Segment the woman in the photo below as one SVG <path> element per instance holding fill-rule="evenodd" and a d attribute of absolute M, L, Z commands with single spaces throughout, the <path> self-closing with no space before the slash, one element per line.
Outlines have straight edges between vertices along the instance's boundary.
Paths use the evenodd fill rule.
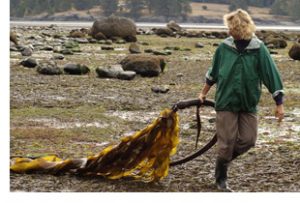
<path fill-rule="evenodd" d="M 217 84 L 215 99 L 216 103 L 215 107 L 217 114 L 216 125 L 218 141 L 217 146 L 218 153 L 215 172 L 216 184 L 219 189 L 225 190 L 229 190 L 226 183 L 228 164 L 238 156 L 244 153 L 254 146 L 257 138 L 257 106 L 261 93 L 261 84 L 263 83 L 272 95 L 276 104 L 275 115 L 280 122 L 283 118 L 284 114 L 283 103 L 283 87 L 281 79 L 275 64 L 263 42 L 258 39 L 254 34 L 256 28 L 254 23 L 248 13 L 244 10 L 238 9 L 238 10 L 224 16 L 224 24 L 228 27 L 230 36 L 221 43 L 217 49 L 214 55 L 212 66 L 208 71 L 206 75 L 206 83 L 199 96 L 201 101 L 205 100 L 206 96 L 210 89 L 215 83 Z"/>

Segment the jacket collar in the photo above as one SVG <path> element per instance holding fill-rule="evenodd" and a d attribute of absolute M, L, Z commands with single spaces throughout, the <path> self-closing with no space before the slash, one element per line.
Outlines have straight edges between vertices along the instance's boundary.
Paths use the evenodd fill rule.
<path fill-rule="evenodd" d="M 254 35 L 251 40 L 247 47 L 245 48 L 246 50 L 259 49 L 261 44 L 262 44 L 262 41 L 260 40 Z M 235 49 L 237 49 L 235 44 L 234 41 L 233 37 L 229 37 L 227 38 L 222 42 L 225 44 Z"/>

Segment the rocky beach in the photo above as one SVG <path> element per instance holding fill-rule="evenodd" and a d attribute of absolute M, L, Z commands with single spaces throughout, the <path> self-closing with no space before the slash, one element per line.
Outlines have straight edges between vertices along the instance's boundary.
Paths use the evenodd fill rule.
<path fill-rule="evenodd" d="M 47 26 L 11 25 L 10 64 L 10 157 L 37 157 L 51 154 L 55 154 L 64 159 L 86 157 L 97 153 L 109 145 L 119 143 L 121 138 L 144 128 L 156 118 L 163 109 L 170 108 L 178 101 L 197 97 L 199 92 L 204 84 L 206 71 L 211 65 L 213 54 L 219 44 L 227 35 L 226 31 L 203 30 L 184 30 L 173 21 L 164 28 L 137 28 L 137 34 L 118 37 L 111 37 L 99 32 L 91 33 L 89 28 L 75 28 L 58 26 L 54 24 Z M 259 133 L 257 144 L 247 155 L 239 157 L 230 167 L 229 183 L 234 191 L 245 192 L 300 192 L 300 186 L 300 88 L 299 38 L 300 32 L 261 30 L 256 33 L 267 45 L 281 73 L 285 89 L 285 119 L 279 125 L 274 117 L 275 104 L 270 93 L 264 87 L 259 107 Z M 216 151 L 214 146 L 209 152 L 185 164 L 169 168 L 169 175 L 159 182 L 150 184 L 139 181 L 123 179 L 117 180 L 109 180 L 99 177 L 85 177 L 70 175 L 10 174 L 10 191 L 47 192 L 213 192 L 217 191 L 214 185 L 214 170 Z M 179 111 L 180 123 L 180 142 L 178 149 L 172 160 L 178 159 L 194 151 L 196 136 L 195 108 Z M 202 132 L 198 146 L 204 145 L 214 134 L 215 111 L 204 107 L 201 111 L 202 119 Z M 208 99 L 213 99 L 214 89 L 208 94 Z"/>

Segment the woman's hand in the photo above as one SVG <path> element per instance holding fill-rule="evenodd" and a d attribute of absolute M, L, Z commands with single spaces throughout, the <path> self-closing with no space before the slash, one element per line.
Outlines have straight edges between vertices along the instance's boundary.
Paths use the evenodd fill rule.
<path fill-rule="evenodd" d="M 282 103 L 281 105 L 277 105 L 275 111 L 275 116 L 278 120 L 278 122 L 281 122 L 284 117 L 284 108 Z"/>
<path fill-rule="evenodd" d="M 211 87 L 211 86 L 206 83 L 204 87 L 198 97 L 200 100 L 202 104 L 204 101 L 205 101 L 207 93 L 208 93 Z"/>
<path fill-rule="evenodd" d="M 200 93 L 199 96 L 199 98 L 202 104 L 205 100 L 207 98 L 205 97 L 207 96 L 202 93 Z"/>

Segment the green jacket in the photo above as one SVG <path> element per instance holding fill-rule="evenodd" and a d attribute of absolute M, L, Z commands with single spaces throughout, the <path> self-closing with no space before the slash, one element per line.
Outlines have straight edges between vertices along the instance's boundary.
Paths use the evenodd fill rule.
<path fill-rule="evenodd" d="M 217 111 L 248 112 L 256 112 L 258 103 L 261 95 L 261 89 L 262 83 L 265 85 L 274 98 L 280 93 L 283 93 L 283 87 L 281 79 L 276 66 L 267 49 L 263 42 L 254 36 L 245 50 L 241 53 L 238 52 L 235 46 L 234 39 L 230 37 L 224 40 L 217 49 L 214 56 L 212 66 L 208 71 L 206 75 L 207 79 L 216 83 L 217 85 L 217 89 L 215 97 L 216 105 L 215 107 Z"/>

